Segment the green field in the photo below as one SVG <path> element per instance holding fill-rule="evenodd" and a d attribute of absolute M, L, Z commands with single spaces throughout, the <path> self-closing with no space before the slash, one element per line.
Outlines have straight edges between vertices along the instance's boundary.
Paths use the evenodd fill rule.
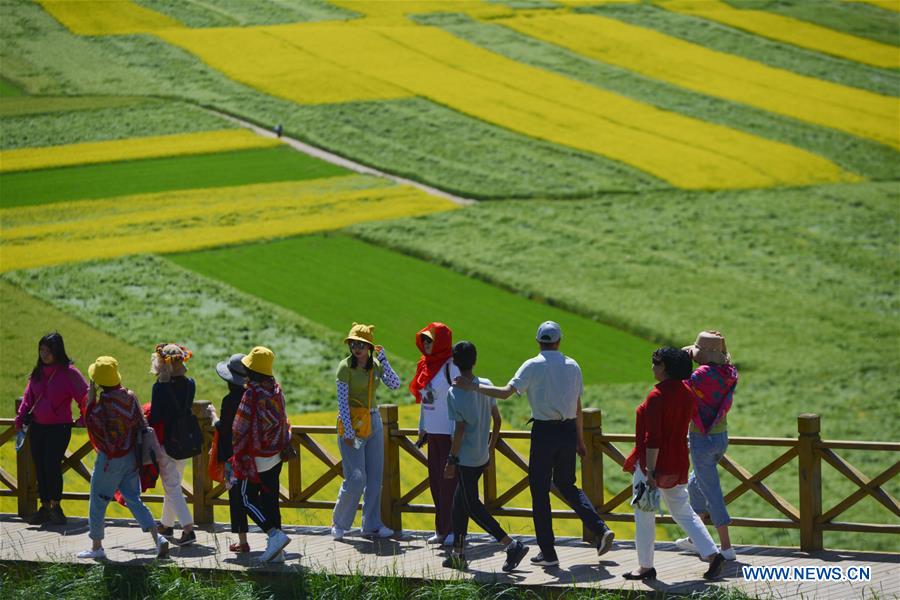
<path fill-rule="evenodd" d="M 303 2 L 267 2 L 263 0 L 206 0 L 202 1 L 166 0 L 136 0 L 139 4 L 161 13 L 166 14 L 190 27 L 228 27 L 277 24 L 305 21 L 332 20 L 352 18 L 358 16 L 351 11 L 342 9 L 323 0 L 303 0 Z"/>
<path fill-rule="evenodd" d="M 29 171 L 4 175 L 0 198 L 0 207 L 28 206 L 56 202 L 104 198 L 175 190 L 198 189 L 332 177 L 350 173 L 346 170 L 283 146 L 272 148 L 245 150 L 211 154 L 150 159 Z"/>
<path fill-rule="evenodd" d="M 415 333 L 432 320 L 445 322 L 454 330 L 454 340 L 469 339 L 479 348 L 478 372 L 504 384 L 524 360 L 538 352 L 534 338 L 537 325 L 546 320 L 557 320 L 564 329 L 566 351 L 582 363 L 586 383 L 618 383 L 645 380 L 647 360 L 655 347 L 649 342 L 560 309 L 529 300 L 443 268 L 343 236 L 309 236 L 281 241 L 172 256 L 172 261 L 301 314 L 338 332 L 348 331 L 352 320 L 376 324 L 376 340 L 394 353 L 412 362 L 420 357 L 415 345 Z M 281 285 L 265 285 L 277 279 Z"/>

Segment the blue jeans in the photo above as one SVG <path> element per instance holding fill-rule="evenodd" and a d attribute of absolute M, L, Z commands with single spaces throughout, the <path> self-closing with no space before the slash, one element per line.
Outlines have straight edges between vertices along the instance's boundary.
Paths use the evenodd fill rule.
<path fill-rule="evenodd" d="M 383 475 L 384 449 L 382 421 L 377 410 L 372 410 L 371 436 L 364 441 L 359 449 L 345 443 L 339 435 L 338 444 L 342 460 L 344 479 L 340 489 L 333 515 L 333 523 L 340 528 L 346 530 L 351 529 L 360 499 L 363 495 L 362 532 L 370 532 L 378 530 L 383 524 L 381 517 L 381 491 Z"/>
<path fill-rule="evenodd" d="M 689 436 L 690 455 L 693 468 L 688 481 L 691 508 L 697 513 L 709 513 L 712 524 L 716 527 L 728 525 L 731 521 L 724 500 L 717 469 L 718 463 L 725 453 L 728 446 L 728 438 L 727 431 L 708 435 L 690 431 Z"/>
<path fill-rule="evenodd" d="M 130 510 L 141 527 L 143 531 L 149 531 L 155 524 L 152 514 L 140 498 L 140 480 L 134 453 L 129 453 L 122 457 L 109 459 L 103 452 L 98 452 L 90 484 L 89 515 L 89 537 L 93 540 L 102 540 L 104 536 L 104 523 L 107 506 L 114 496 L 116 489 L 120 491 Z"/>

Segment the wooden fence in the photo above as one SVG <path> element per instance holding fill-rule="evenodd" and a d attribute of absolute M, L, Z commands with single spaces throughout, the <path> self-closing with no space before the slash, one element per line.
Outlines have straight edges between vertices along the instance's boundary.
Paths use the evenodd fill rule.
<path fill-rule="evenodd" d="M 900 503 L 883 488 L 900 472 L 900 461 L 895 460 L 891 466 L 870 479 L 836 452 L 840 450 L 862 450 L 900 456 L 900 443 L 855 441 L 825 441 L 820 438 L 820 418 L 812 413 L 798 416 L 798 438 L 730 437 L 729 446 L 762 446 L 783 449 L 779 456 L 753 474 L 726 454 L 719 464 L 738 481 L 736 486 L 725 494 L 726 505 L 752 491 L 784 516 L 780 518 L 733 517 L 733 526 L 799 529 L 802 551 L 823 550 L 823 531 L 840 531 L 900 534 L 900 524 L 840 522 L 836 519 L 867 496 L 871 496 L 896 517 L 900 517 Z M 309 509 L 334 509 L 334 499 L 315 499 L 315 495 L 334 479 L 342 476 L 342 463 L 314 438 L 337 435 L 335 426 L 292 426 L 292 442 L 299 455 L 287 464 L 287 486 L 280 491 L 282 507 Z M 406 491 L 401 488 L 401 452 L 426 465 L 426 456 L 413 442 L 418 430 L 399 428 L 397 405 L 381 405 L 380 412 L 384 426 L 384 473 L 382 493 L 382 516 L 386 526 L 402 530 L 403 513 L 434 513 L 434 505 L 413 503 L 429 489 L 427 477 Z M 631 496 L 630 484 L 610 497 L 604 495 L 604 455 L 621 466 L 626 456 L 615 443 L 623 443 L 627 453 L 634 441 L 633 434 L 604 434 L 600 410 L 589 408 L 584 410 L 584 434 L 587 453 L 581 462 L 581 486 L 606 521 L 634 521 L 628 502 Z M 209 402 L 197 401 L 193 407 L 205 433 L 204 451 L 193 459 L 192 480 L 183 487 L 197 524 L 208 524 L 214 521 L 214 506 L 228 505 L 225 486 L 207 478 L 208 454 L 213 430 L 206 408 Z M 495 451 L 508 459 L 523 475 L 507 490 L 497 490 L 496 460 L 491 460 L 483 479 L 484 502 L 493 515 L 531 517 L 531 508 L 508 506 L 512 499 L 528 487 L 528 459 L 509 444 L 510 440 L 530 439 L 530 431 L 503 431 Z M 0 496 L 17 496 L 19 516 L 27 516 L 36 510 L 38 501 L 34 467 L 27 443 L 16 456 L 16 476 L 0 464 Z M 822 461 L 855 485 L 855 491 L 829 508 L 822 508 Z M 795 458 L 800 507 L 794 506 L 763 481 L 773 473 L 786 468 Z M 93 450 L 87 441 L 78 448 L 67 450 L 63 470 L 73 470 L 89 482 L 91 475 L 82 460 Z M 302 475 L 304 463 L 312 459 L 325 465 L 325 472 L 304 486 Z M 12 419 L 0 419 L 0 446 L 12 442 L 16 435 Z M 63 499 L 88 500 L 89 493 L 64 492 Z M 553 510 L 554 518 L 577 518 L 572 510 Z M 162 495 L 144 495 L 145 501 L 162 502 Z M 672 523 L 671 517 L 660 517 L 659 522 Z M 584 530 L 585 540 L 591 534 Z"/>

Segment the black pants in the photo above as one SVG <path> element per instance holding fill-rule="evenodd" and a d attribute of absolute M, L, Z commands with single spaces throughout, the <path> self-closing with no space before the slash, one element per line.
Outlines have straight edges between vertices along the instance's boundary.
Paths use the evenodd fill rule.
<path fill-rule="evenodd" d="M 60 502 L 63 489 L 62 461 L 71 438 L 72 424 L 42 425 L 34 422 L 29 429 L 31 453 L 36 467 L 36 474 L 40 501 L 44 504 L 54 501 Z"/>
<path fill-rule="evenodd" d="M 478 494 L 478 482 L 486 465 L 478 467 L 470 467 L 457 465 L 457 479 L 458 483 L 454 495 L 452 509 L 453 532 L 455 537 L 454 546 L 462 550 L 470 516 L 480 528 L 481 527 L 499 542 L 508 535 L 498 523 L 487 511 Z"/>
<path fill-rule="evenodd" d="M 242 482 L 238 482 L 228 490 L 231 527 L 231 532 L 238 534 L 248 532 L 248 527 L 247 510 L 244 504 L 241 491 L 242 489 Z"/>
<path fill-rule="evenodd" d="M 550 496 L 551 483 L 555 486 L 567 503 L 576 513 L 588 529 L 598 536 L 604 533 L 607 527 L 583 491 L 576 487 L 576 424 L 574 420 L 567 421 L 535 421 L 532 428 L 529 464 L 529 483 L 532 496 L 534 525 L 537 543 L 545 558 L 555 558 L 554 540 Z"/>
<path fill-rule="evenodd" d="M 246 513 L 263 531 L 267 532 L 273 528 L 281 529 L 281 518 L 279 502 L 279 478 L 283 463 L 279 462 L 276 466 L 266 471 L 259 473 L 260 483 L 256 484 L 245 479 L 239 482 L 241 496 Z"/>

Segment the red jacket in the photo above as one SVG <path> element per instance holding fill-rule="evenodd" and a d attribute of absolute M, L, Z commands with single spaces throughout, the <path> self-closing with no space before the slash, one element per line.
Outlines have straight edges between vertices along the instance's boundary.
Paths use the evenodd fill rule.
<path fill-rule="evenodd" d="M 624 471 L 634 472 L 635 463 L 639 461 L 643 472 L 646 473 L 646 449 L 659 448 L 656 466 L 656 480 L 659 488 L 668 488 L 687 483 L 689 464 L 689 455 L 687 441 L 688 429 L 692 418 L 697 409 L 695 400 L 689 386 L 683 381 L 670 379 L 656 384 L 643 403 L 636 408 L 636 444 L 624 464 Z"/>

